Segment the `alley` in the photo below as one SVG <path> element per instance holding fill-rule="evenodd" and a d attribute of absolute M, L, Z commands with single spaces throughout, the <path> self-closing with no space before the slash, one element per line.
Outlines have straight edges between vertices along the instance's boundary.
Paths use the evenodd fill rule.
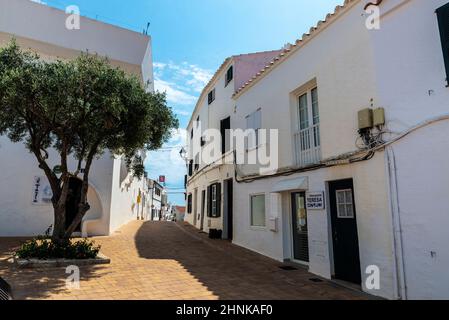
<path fill-rule="evenodd" d="M 209 299 L 213 300 L 254 299 L 366 299 L 367 296 L 345 289 L 326 281 L 316 283 L 316 277 L 303 270 L 283 270 L 280 263 L 231 244 L 225 241 L 211 240 L 188 225 L 168 222 L 142 222 L 134 221 L 122 228 L 112 236 L 95 238 L 95 242 L 102 246 L 102 253 L 111 258 L 111 265 L 82 267 L 80 289 L 67 290 L 65 284 L 66 276 L 64 268 L 41 270 L 17 270 L 7 261 L 12 251 L 23 239 L 0 238 L 0 275 L 13 285 L 15 299 L 163 299 L 174 300 Z"/>

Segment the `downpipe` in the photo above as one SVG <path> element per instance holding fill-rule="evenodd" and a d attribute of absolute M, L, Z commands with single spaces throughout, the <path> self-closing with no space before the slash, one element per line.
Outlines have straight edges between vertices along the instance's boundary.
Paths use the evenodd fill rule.
<path fill-rule="evenodd" d="M 390 196 L 389 195 L 392 218 L 393 230 L 393 246 L 396 274 L 396 292 L 398 300 L 407 300 L 407 287 L 405 267 L 405 262 L 403 246 L 403 236 L 400 205 L 399 198 L 399 189 L 397 177 L 397 171 L 395 155 L 392 147 L 388 146 L 385 151 L 388 167 L 388 173 Z"/>

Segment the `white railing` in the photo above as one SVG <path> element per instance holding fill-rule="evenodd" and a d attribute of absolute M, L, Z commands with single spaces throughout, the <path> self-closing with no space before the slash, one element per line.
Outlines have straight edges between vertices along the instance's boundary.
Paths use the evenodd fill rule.
<path fill-rule="evenodd" d="M 321 159 L 320 136 L 320 128 L 318 124 L 302 130 L 294 134 L 295 144 L 296 160 L 296 164 L 300 167 L 304 167 L 306 166 L 320 163 Z"/>

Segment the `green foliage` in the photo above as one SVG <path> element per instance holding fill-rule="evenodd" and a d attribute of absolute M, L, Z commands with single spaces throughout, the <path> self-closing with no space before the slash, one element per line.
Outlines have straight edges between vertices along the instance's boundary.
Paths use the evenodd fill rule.
<path fill-rule="evenodd" d="M 171 109 L 167 107 L 165 94 L 147 92 L 138 78 L 126 75 L 124 71 L 113 67 L 104 59 L 83 53 L 73 61 L 65 61 L 47 62 L 40 60 L 36 54 L 22 51 L 14 41 L 0 51 L 0 134 L 6 134 L 14 142 L 24 141 L 31 151 L 46 154 L 49 147 L 56 147 L 61 154 L 73 155 L 78 159 L 86 161 L 91 157 L 98 157 L 107 149 L 115 154 L 127 156 L 128 163 L 138 177 L 143 174 L 142 158 L 138 154 L 143 150 L 154 150 L 159 148 L 169 139 L 171 130 L 178 127 L 178 122 Z"/>
<path fill-rule="evenodd" d="M 43 61 L 34 53 L 22 51 L 13 40 L 9 45 L 0 50 L 0 135 L 6 135 L 12 142 L 24 142 L 29 151 L 34 154 L 40 167 L 45 173 L 51 186 L 53 194 L 52 202 L 55 213 L 55 227 L 53 233 L 53 240 L 68 239 L 90 207 L 87 201 L 90 169 L 94 160 L 108 150 L 115 155 L 124 156 L 127 166 L 136 177 L 144 176 L 143 154 L 147 151 L 159 149 L 170 137 L 171 129 L 178 128 L 178 122 L 171 108 L 167 106 L 165 94 L 148 92 L 144 87 L 141 80 L 134 76 L 129 76 L 121 69 L 112 67 L 107 60 L 86 53 L 71 61 Z M 71 226 L 66 228 L 64 219 L 69 177 L 78 176 L 83 172 L 83 187 L 78 212 Z M 57 176 L 47 162 L 50 148 L 55 148 L 60 154 L 59 164 L 61 175 Z M 76 168 L 68 168 L 70 155 L 79 161 Z M 52 159 L 52 165 L 56 159 Z"/>
<path fill-rule="evenodd" d="M 39 236 L 23 244 L 16 252 L 17 256 L 22 259 L 38 259 L 42 260 L 55 259 L 93 259 L 97 257 L 101 247 L 99 246 L 95 246 L 95 243 L 86 239 L 75 241 L 68 240 L 59 242 L 54 242 L 49 238 L 50 228 L 49 228 L 44 236 Z"/>

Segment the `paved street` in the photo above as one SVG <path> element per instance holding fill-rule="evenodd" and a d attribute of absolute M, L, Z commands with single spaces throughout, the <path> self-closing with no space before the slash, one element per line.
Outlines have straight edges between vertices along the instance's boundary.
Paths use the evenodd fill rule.
<path fill-rule="evenodd" d="M 0 238 L 0 276 L 12 284 L 16 299 L 167 299 L 171 300 L 188 299 L 366 299 L 366 296 L 326 281 L 317 283 L 309 280 L 317 277 L 302 270 L 285 271 L 279 268 L 282 264 L 231 244 L 225 241 L 211 240 L 190 226 L 167 222 L 139 222 L 135 221 L 125 226 L 112 236 L 96 238 L 96 243 L 102 246 L 102 252 L 113 260 L 110 265 L 81 267 L 81 290 L 68 290 L 65 286 L 66 273 L 64 268 L 33 270 L 16 270 L 6 260 L 10 257 L 10 253 L 23 239 Z"/>

